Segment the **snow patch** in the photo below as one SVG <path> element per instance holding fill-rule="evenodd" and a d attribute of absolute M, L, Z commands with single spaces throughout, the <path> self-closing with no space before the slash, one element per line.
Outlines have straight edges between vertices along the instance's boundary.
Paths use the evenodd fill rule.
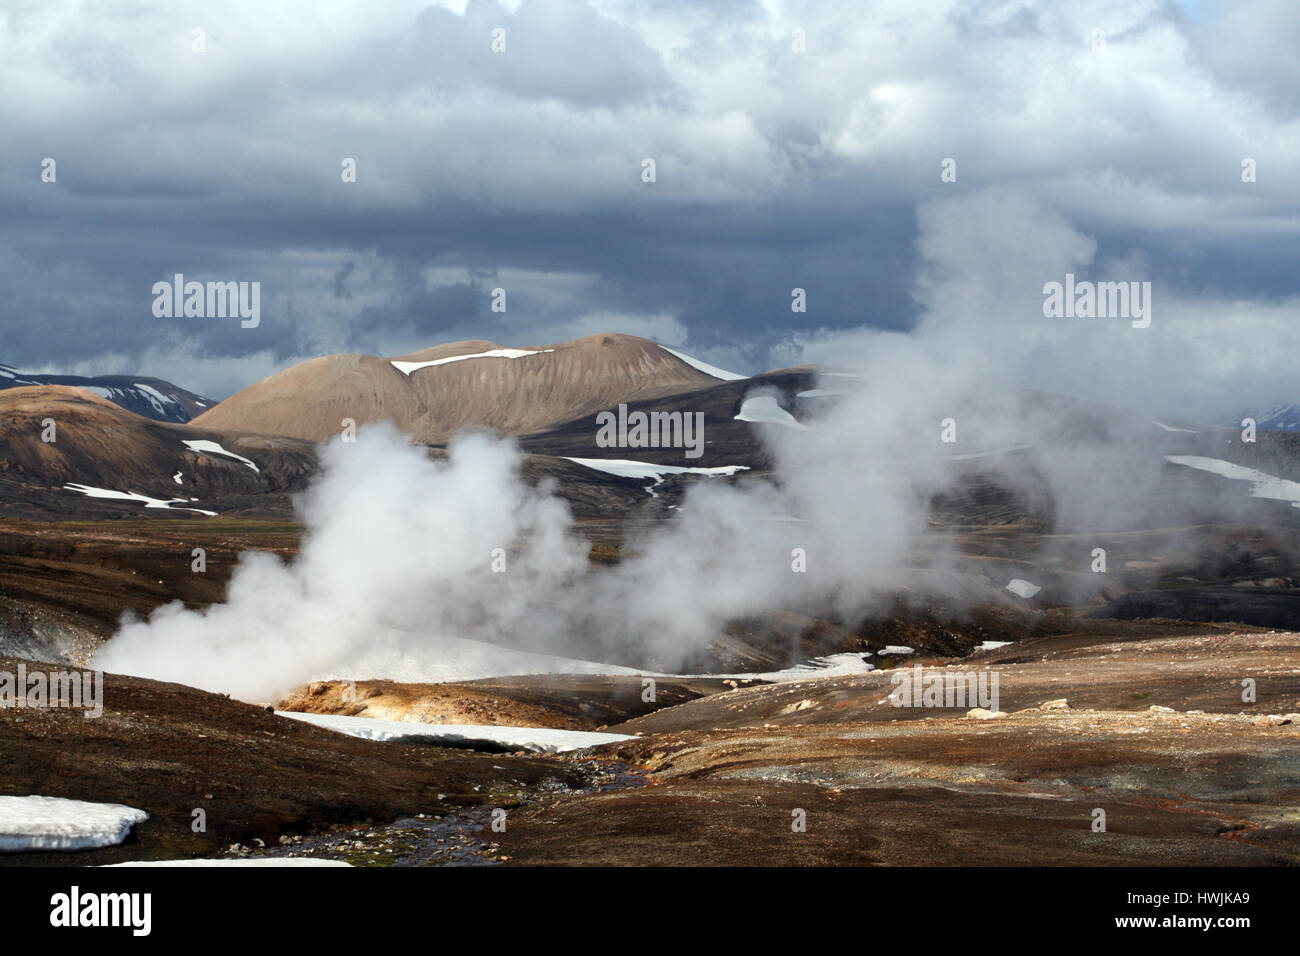
<path fill-rule="evenodd" d="M 710 376 L 726 381 L 747 380 L 748 376 L 724 370 L 662 345 L 658 346 L 692 367 Z"/>
<path fill-rule="evenodd" d="M 485 358 L 497 358 L 516 359 L 533 355 L 554 352 L 554 349 L 528 350 L 506 348 L 471 354 L 455 356 L 423 362 L 412 362 L 390 361 L 391 365 L 407 376 L 420 369 L 435 366 L 466 360 Z"/>
<path fill-rule="evenodd" d="M 148 813 L 122 804 L 98 803 L 39 795 L 24 796 L 0 796 L 0 851 L 57 850 L 78 850 L 99 848 L 119 844 L 125 839 L 133 826 L 148 819 Z"/>
<path fill-rule="evenodd" d="M 166 396 L 150 386 L 142 383 L 134 383 L 134 386 L 159 402 L 167 404 L 176 404 L 175 399 L 169 396 Z"/>
<path fill-rule="evenodd" d="M 149 401 L 155 410 L 160 414 L 168 414 L 169 410 L 165 407 L 168 405 L 176 406 L 177 404 L 173 398 L 164 395 L 153 388 L 142 383 L 134 383 L 134 387 L 142 393 Z"/>
<path fill-rule="evenodd" d="M 654 498 L 654 490 L 668 475 L 679 474 L 694 474 L 712 477 L 730 477 L 740 471 L 749 470 L 749 466 L 734 465 L 710 467 L 696 467 L 663 465 L 655 463 L 623 459 L 602 459 L 565 457 L 570 461 L 591 469 L 618 476 L 636 479 L 649 479 L 653 483 L 644 489 Z"/>
<path fill-rule="evenodd" d="M 185 502 L 185 498 L 169 499 L 165 500 L 153 498 L 132 492 L 124 492 L 99 488 L 73 483 L 63 485 L 65 490 L 72 490 L 94 498 L 121 500 L 143 503 L 146 508 L 157 508 L 197 512 L 209 516 L 217 516 L 216 512 L 193 508 L 171 508 L 175 504 Z M 193 501 L 198 499 L 189 499 Z"/>
<path fill-rule="evenodd" d="M 134 861 L 105 865 L 99 868 L 132 867 L 349 867 L 353 865 L 341 860 L 320 859 L 307 857 L 256 857 L 258 858 L 210 859 L 205 858 L 149 861 Z"/>
<path fill-rule="evenodd" d="M 1193 434 L 1197 434 L 1198 432 L 1194 430 L 1166 425 L 1156 420 L 1150 420 L 1152 424 L 1153 424 L 1168 432 L 1179 432 Z"/>
<path fill-rule="evenodd" d="M 984 651 L 997 649 L 1009 645 L 1014 642 L 992 641 L 984 641 L 975 648 L 976 651 Z"/>
<path fill-rule="evenodd" d="M 1295 482 L 1219 459 L 1197 456 L 1165 456 L 1166 461 L 1208 472 L 1230 479 L 1252 482 L 1251 496 L 1264 499 L 1285 501 L 1291 503 L 1293 507 L 1300 508 L 1300 483 Z"/>
<path fill-rule="evenodd" d="M 556 753 L 633 739 L 629 735 L 529 727 L 483 725 L 434 724 L 312 713 L 275 711 L 278 716 L 299 720 L 354 737 L 385 742 L 467 745 L 486 743 L 513 750 L 524 750 L 541 753 Z"/>
<path fill-rule="evenodd" d="M 871 654 L 851 653 L 840 653 L 817 658 L 777 671 L 729 674 L 687 675 L 702 677 L 720 677 L 730 679 L 739 679 L 760 680 L 777 683 L 808 679 L 812 677 L 828 677 L 867 673 L 875 669 L 874 665 L 866 662 L 864 658 Z"/>
<path fill-rule="evenodd" d="M 1020 597 L 1026 599 L 1031 598 L 1041 590 L 1041 587 L 1035 585 L 1028 581 L 1021 579 L 1012 579 L 1004 588 L 1010 591 Z"/>
<path fill-rule="evenodd" d="M 193 452 L 206 452 L 210 454 L 225 456 L 240 461 L 256 472 L 260 471 L 257 465 L 249 459 L 229 451 L 218 443 L 208 440 L 182 440 L 184 444 Z"/>
<path fill-rule="evenodd" d="M 740 421 L 777 424 L 798 429 L 807 429 L 808 426 L 800 422 L 778 404 L 773 396 L 766 395 L 747 398 L 743 401 L 739 413 L 733 418 Z"/>

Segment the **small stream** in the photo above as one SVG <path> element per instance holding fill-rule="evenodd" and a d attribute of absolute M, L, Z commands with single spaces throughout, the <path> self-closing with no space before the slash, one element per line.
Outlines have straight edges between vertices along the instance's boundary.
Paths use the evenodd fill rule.
<path fill-rule="evenodd" d="M 490 866 L 509 861 L 491 828 L 494 805 L 483 804 L 459 808 L 443 815 L 421 814 L 399 818 L 389 823 L 335 827 L 323 832 L 287 838 L 286 844 L 263 847 L 242 847 L 222 854 L 222 858 L 256 858 L 301 857 L 344 861 L 356 866 Z M 619 761 L 586 760 L 569 763 L 569 767 L 582 773 L 588 785 L 575 790 L 552 780 L 524 792 L 522 802 L 506 807 L 507 814 L 536 805 L 540 801 L 564 799 L 591 793 L 614 791 L 650 785 L 645 773 Z"/>

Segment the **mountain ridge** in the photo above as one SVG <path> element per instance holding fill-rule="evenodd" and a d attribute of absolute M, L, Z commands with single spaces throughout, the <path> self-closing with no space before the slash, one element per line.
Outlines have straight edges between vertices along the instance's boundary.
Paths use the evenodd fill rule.
<path fill-rule="evenodd" d="M 88 376 L 21 372 L 13 367 L 0 364 L 0 390 L 33 386 L 51 385 L 81 387 L 131 412 L 156 421 L 182 423 L 190 421 L 216 404 L 212 400 L 162 379 L 151 376 L 112 375 Z"/>
<path fill-rule="evenodd" d="M 361 425 L 389 418 L 424 444 L 441 444 L 465 426 L 487 427 L 508 435 L 532 434 L 621 402 L 661 398 L 718 384 L 725 380 L 707 373 L 656 342 L 620 333 L 600 333 L 567 342 L 519 348 L 483 340 L 446 343 L 392 358 L 353 354 L 323 356 L 300 363 L 247 387 L 196 418 L 196 424 L 229 430 L 282 434 L 320 442 L 339 433 L 346 418 Z"/>

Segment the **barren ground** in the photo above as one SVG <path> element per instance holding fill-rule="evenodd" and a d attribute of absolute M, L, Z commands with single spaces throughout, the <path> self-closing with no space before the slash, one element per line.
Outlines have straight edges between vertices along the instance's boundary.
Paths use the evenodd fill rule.
<path fill-rule="evenodd" d="M 0 754 L 8 769 L 2 790 L 125 802 L 152 814 L 127 845 L 94 853 L 25 855 L 5 862 L 96 862 L 215 853 L 237 842 L 258 854 L 334 856 L 368 864 L 424 865 L 480 861 L 506 864 L 1297 865 L 1300 852 L 1300 634 L 1202 625 L 1092 621 L 1073 633 L 1044 636 L 959 661 L 930 659 L 924 665 L 997 671 L 1002 715 L 984 720 L 961 709 L 895 708 L 888 672 L 732 688 L 719 682 L 669 682 L 649 713 L 633 680 L 568 675 L 425 686 L 373 682 L 393 709 L 382 716 L 460 715 L 482 721 L 590 727 L 598 721 L 640 739 L 552 757 L 524 757 L 367 742 L 320 730 L 217 695 L 134 678 L 108 678 L 104 718 L 90 721 L 68 711 L 0 711 Z M 505 833 L 487 829 L 493 808 L 509 809 Z M 191 810 L 207 809 L 208 833 L 191 833 Z M 327 685 L 310 696 L 328 711 L 339 686 Z M 1241 680 L 1256 680 L 1257 701 L 1241 701 Z M 1105 832 L 1093 831 L 1096 810 L 1105 811 Z M 303 839 L 278 847 L 287 833 Z M 799 811 L 806 829 L 792 829 Z"/>

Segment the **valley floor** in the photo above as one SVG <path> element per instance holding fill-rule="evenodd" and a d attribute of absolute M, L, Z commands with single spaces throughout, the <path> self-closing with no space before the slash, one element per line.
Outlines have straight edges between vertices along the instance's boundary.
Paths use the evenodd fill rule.
<path fill-rule="evenodd" d="M 191 688 L 109 675 L 102 719 L 58 710 L 0 711 L 0 750 L 6 765 L 3 790 L 124 803 L 151 814 L 124 844 L 95 851 L 10 854 L 3 862 L 92 864 L 183 857 L 311 856 L 368 865 L 504 864 L 941 865 L 1298 865 L 1300 857 L 1300 634 L 1210 625 L 1090 620 L 1075 631 L 1035 637 L 968 657 L 918 660 L 924 675 L 969 671 L 998 674 L 999 715 L 961 708 L 894 707 L 889 697 L 901 670 L 750 685 L 698 679 L 665 682 L 656 702 L 642 701 L 638 677 L 555 675 L 421 687 L 391 684 L 366 701 L 385 701 L 385 719 L 489 723 L 533 722 L 635 736 L 604 746 L 554 755 L 490 753 L 356 739 Z M 357 704 L 338 697 L 336 684 L 300 690 L 289 706 L 338 713 Z M 206 832 L 192 830 L 194 808 L 206 810 Z M 1255 701 L 1242 701 L 1246 679 L 1254 682 Z"/>

